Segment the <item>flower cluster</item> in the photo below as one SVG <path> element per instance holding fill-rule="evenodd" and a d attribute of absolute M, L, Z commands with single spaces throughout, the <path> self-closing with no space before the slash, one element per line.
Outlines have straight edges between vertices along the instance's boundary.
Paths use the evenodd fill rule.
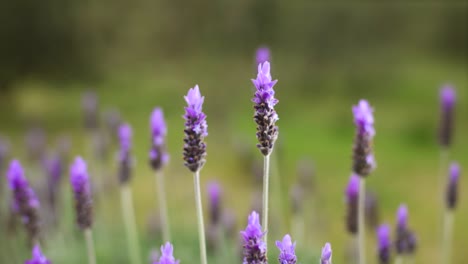
<path fill-rule="evenodd" d="M 324 247 L 322 248 L 321 259 L 321 264 L 332 264 L 332 250 L 331 245 L 330 243 L 326 243 Z"/>
<path fill-rule="evenodd" d="M 248 224 L 245 230 L 241 232 L 243 239 L 243 264 L 267 264 L 266 248 L 266 244 L 263 239 L 264 233 L 261 226 L 259 221 L 259 217 L 258 213 L 254 211 L 249 215 L 248 220 Z"/>
<path fill-rule="evenodd" d="M 446 205 L 448 209 L 452 210 L 456 208 L 458 197 L 458 183 L 460 175 L 460 166 L 456 163 L 452 163 L 450 167 L 449 177 L 449 181 L 447 186 L 446 195 Z"/>
<path fill-rule="evenodd" d="M 296 264 L 297 262 L 297 258 L 295 252 L 295 248 L 296 244 L 295 242 L 293 243 L 289 234 L 288 234 L 283 237 L 282 241 L 276 241 L 276 245 L 280 252 L 278 259 L 280 264 Z"/>
<path fill-rule="evenodd" d="M 454 119 L 454 110 L 456 98 L 456 94 L 454 88 L 451 86 L 447 85 L 442 88 L 440 92 L 441 114 L 440 124 L 439 131 L 439 142 L 443 147 L 447 147 L 451 144 L 453 131 Z"/>
<path fill-rule="evenodd" d="M 25 261 L 25 264 L 52 264 L 52 262 L 45 257 L 42 252 L 39 245 L 35 245 L 32 251 L 32 259 Z"/>
<path fill-rule="evenodd" d="M 416 249 L 416 245 L 417 241 L 416 237 L 413 231 L 408 228 L 408 210 L 406 205 L 400 205 L 397 212 L 397 223 L 395 243 L 396 250 L 397 254 L 401 255 L 406 254 L 413 254 Z"/>
<path fill-rule="evenodd" d="M 180 261 L 175 259 L 173 255 L 173 247 L 171 243 L 167 242 L 165 245 L 161 246 L 161 256 L 159 257 L 159 261 L 153 262 L 153 264 L 179 264 L 180 262 Z"/>
<path fill-rule="evenodd" d="M 158 170 L 162 168 L 169 160 L 169 155 L 166 150 L 166 145 L 165 139 L 167 132 L 167 127 L 164 118 L 163 112 L 161 108 L 155 108 L 152 113 L 150 118 L 151 138 L 152 143 L 151 148 L 149 155 L 150 159 L 150 164 L 154 170 Z"/>
<path fill-rule="evenodd" d="M 356 235 L 358 231 L 358 207 L 359 185 L 359 178 L 356 174 L 352 174 L 351 176 L 345 192 L 346 198 L 347 211 L 346 218 L 346 225 L 347 229 L 350 234 Z"/>
<path fill-rule="evenodd" d="M 392 245 L 390 237 L 390 226 L 386 224 L 382 224 L 382 225 L 378 227 L 377 231 L 378 249 L 378 257 L 380 262 L 378 263 L 382 264 L 386 264 L 390 263 L 391 251 L 391 247 Z"/>
<path fill-rule="evenodd" d="M 372 148 L 373 138 L 375 134 L 373 112 L 373 110 L 370 105 L 366 100 L 360 100 L 357 106 L 353 106 L 354 122 L 356 126 L 356 135 L 353 150 L 353 171 L 361 177 L 365 177 L 372 172 L 376 165 Z"/>
<path fill-rule="evenodd" d="M 121 124 L 118 130 L 118 136 L 120 144 L 119 157 L 119 180 L 121 184 L 126 184 L 130 180 L 131 174 L 132 159 L 131 155 L 132 141 L 132 129 L 130 125 L 126 123 Z"/>
<path fill-rule="evenodd" d="M 93 203 L 91 193 L 90 181 L 89 176 L 87 170 L 87 166 L 85 162 L 81 157 L 77 157 L 73 163 L 70 168 L 70 181 L 71 185 L 74 195 L 75 201 L 76 217 L 77 225 L 83 230 L 91 227 L 93 219 Z"/>
<path fill-rule="evenodd" d="M 270 154 L 273 148 L 275 142 L 278 136 L 278 127 L 275 125 L 279 118 L 274 108 L 278 101 L 274 96 L 275 92 L 273 88 L 277 81 L 272 79 L 270 72 L 270 63 L 267 61 L 258 65 L 258 74 L 256 79 L 251 79 L 256 89 L 255 94 L 253 99 L 255 112 L 254 115 L 254 120 L 257 125 L 257 131 L 256 135 L 259 142 L 257 146 L 260 150 L 262 154 L 266 156 Z"/>
<path fill-rule="evenodd" d="M 190 89 L 184 98 L 187 103 L 187 107 L 185 107 L 185 113 L 183 117 L 186 121 L 184 131 L 185 133 L 183 153 L 184 157 L 185 165 L 190 171 L 195 172 L 201 169 L 205 163 L 206 151 L 206 144 L 203 139 L 208 135 L 207 129 L 206 116 L 203 112 L 202 108 L 204 100 L 204 96 L 201 95 L 198 85 L 195 85 L 195 87 Z"/>

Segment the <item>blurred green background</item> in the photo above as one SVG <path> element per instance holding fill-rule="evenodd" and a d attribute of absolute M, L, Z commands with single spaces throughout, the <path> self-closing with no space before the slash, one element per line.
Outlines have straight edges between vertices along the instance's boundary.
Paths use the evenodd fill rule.
<path fill-rule="evenodd" d="M 446 83 L 452 83 L 457 89 L 456 128 L 449 159 L 459 161 L 463 169 L 467 166 L 468 128 L 468 2 L 463 0 L 443 1 L 299 1 L 259 0 L 221 1 L 147 0 L 125 1 L 18 0 L 0 2 L 0 133 L 11 141 L 12 155 L 28 164 L 24 141 L 25 135 L 32 126 L 44 127 L 50 152 L 56 148 L 57 136 L 66 135 L 72 140 L 71 153 L 92 159 L 87 148 L 89 137 L 83 127 L 81 95 L 91 89 L 99 96 L 99 110 L 117 109 L 134 128 L 136 165 L 132 184 L 143 257 L 162 243 L 160 236 L 150 230 L 148 220 L 157 208 L 154 179 L 147 162 L 149 146 L 149 116 L 153 107 L 163 106 L 169 129 L 168 140 L 171 162 L 166 170 L 168 199 L 175 254 L 184 263 L 199 263 L 192 179 L 181 158 L 182 149 L 184 93 L 198 83 L 205 99 L 209 127 L 207 163 L 202 172 L 203 189 L 209 180 L 218 180 L 224 187 L 224 206 L 235 211 L 238 230 L 244 229 L 255 191 L 259 189 L 248 161 L 262 162 L 256 146 L 252 104 L 253 86 L 249 79 L 256 76 L 255 51 L 260 45 L 269 45 L 272 55 L 272 75 L 279 80 L 277 87 L 280 139 L 275 150 L 272 213 L 274 222 L 270 235 L 270 259 L 274 264 L 277 252 L 272 243 L 291 230 L 289 189 L 297 179 L 297 162 L 307 157 L 314 161 L 316 173 L 314 188 L 305 205 L 306 222 L 303 241 L 298 241 L 299 261 L 314 264 L 324 242 L 332 242 L 335 263 L 348 263 L 346 249 L 351 240 L 344 227 L 344 190 L 350 174 L 352 141 L 354 136 L 351 108 L 361 98 L 367 98 L 375 108 L 376 131 L 375 149 L 378 168 L 368 180 L 368 186 L 377 194 L 381 221 L 394 225 L 395 212 L 400 203 L 407 203 L 410 213 L 410 225 L 417 233 L 419 245 L 415 263 L 439 263 L 440 180 L 437 174 L 440 150 L 436 137 L 439 118 L 439 88 Z M 96 202 L 95 239 L 99 263 L 128 263 L 117 188 L 114 183 Z M 73 216 L 66 203 L 59 228 L 44 233 L 44 252 L 56 263 L 85 263 L 83 239 L 73 226 Z M 468 253 L 464 249 L 468 241 L 468 184 L 462 175 L 454 235 L 454 263 L 468 263 Z M 1 263 L 20 263 L 31 254 L 23 240 L 15 236 L 0 240 Z M 96 177 L 115 180 L 114 147 L 103 165 L 91 165 Z M 212 263 L 241 263 L 237 252 L 230 250 L 231 258 L 212 256 Z M 375 264 L 375 234 L 368 229 L 368 259 Z M 3 192 L 0 221 L 5 226 L 8 191 Z M 33 181 L 40 181 L 43 173 L 32 166 L 27 175 Z M 62 187 L 65 198 L 68 191 L 68 164 Z"/>

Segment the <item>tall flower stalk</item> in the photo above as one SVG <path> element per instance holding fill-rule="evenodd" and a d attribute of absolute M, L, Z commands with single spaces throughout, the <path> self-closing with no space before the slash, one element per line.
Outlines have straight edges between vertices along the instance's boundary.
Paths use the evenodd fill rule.
<path fill-rule="evenodd" d="M 169 159 L 165 144 L 166 142 L 165 138 L 167 133 L 167 127 L 164 118 L 163 112 L 161 108 L 155 108 L 152 113 L 150 120 L 151 136 L 151 140 L 152 142 L 149 156 L 150 160 L 150 164 L 155 174 L 156 182 L 156 186 L 160 211 L 160 219 L 162 227 L 163 241 L 170 241 L 170 231 L 167 208 L 164 179 L 164 175 L 162 171 L 163 168 L 167 163 Z"/>
<path fill-rule="evenodd" d="M 27 232 L 30 244 L 33 245 L 39 244 L 40 224 L 39 211 L 40 203 L 34 191 L 30 186 L 30 185 L 24 174 L 23 168 L 18 160 L 13 160 L 10 164 L 7 174 L 9 186 L 12 191 L 13 198 L 12 203 L 12 210 L 21 217 L 22 222 Z"/>
<path fill-rule="evenodd" d="M 275 125 L 279 118 L 274 108 L 278 101 L 274 96 L 275 92 L 273 88 L 277 81 L 272 79 L 270 72 L 270 63 L 267 61 L 258 65 L 258 70 L 257 79 L 251 79 L 256 89 L 253 100 L 255 112 L 254 115 L 254 120 L 257 125 L 257 131 L 256 135 L 259 142 L 257 146 L 264 157 L 263 176 L 262 222 L 265 233 L 266 232 L 268 231 L 268 211 L 269 189 L 269 179 L 270 155 L 278 136 L 278 127 Z M 267 232 L 265 234 L 265 241 L 267 241 Z"/>
<path fill-rule="evenodd" d="M 442 244 L 442 254 L 441 263 L 451 264 L 451 253 L 453 234 L 454 216 L 454 212 L 456 208 L 458 199 L 458 185 L 460 174 L 460 166 L 456 163 L 452 163 L 450 167 L 449 176 L 446 192 L 446 209 L 444 215 L 443 233 Z"/>
<path fill-rule="evenodd" d="M 132 130 L 129 124 L 123 123 L 119 128 L 118 135 L 120 143 L 120 149 L 118 157 L 119 165 L 119 177 L 121 188 L 121 198 L 122 212 L 127 235 L 131 264 L 141 264 L 142 262 L 140 254 L 140 247 L 138 237 L 133 204 L 132 190 L 130 184 L 132 164 L 131 147 L 132 149 Z"/>
<path fill-rule="evenodd" d="M 76 220 L 78 227 L 84 232 L 87 246 L 88 262 L 90 264 L 96 264 L 96 258 L 94 244 L 92 234 L 93 212 L 93 204 L 91 186 L 86 163 L 81 157 L 77 157 L 70 168 L 70 181 L 75 200 Z"/>
<path fill-rule="evenodd" d="M 353 171 L 360 177 L 358 205 L 358 238 L 359 264 L 366 264 L 365 251 L 365 191 L 365 178 L 375 169 L 375 161 L 372 147 L 373 143 L 373 138 L 375 135 L 373 111 L 369 103 L 365 100 L 360 100 L 357 106 L 353 106 L 354 122 L 356 126 L 356 133 L 353 151 Z"/>
<path fill-rule="evenodd" d="M 194 188 L 198 225 L 199 240 L 201 263 L 206 264 L 207 262 L 205 235 L 200 186 L 200 171 L 205 163 L 206 151 L 206 144 L 203 139 L 208 135 L 207 129 L 206 116 L 202 110 L 204 100 L 204 96 L 201 95 L 198 85 L 195 85 L 195 87 L 190 89 L 184 98 L 187 104 L 184 115 L 185 123 L 184 134 L 185 132 L 183 153 L 184 165 L 193 173 L 194 181 Z"/>

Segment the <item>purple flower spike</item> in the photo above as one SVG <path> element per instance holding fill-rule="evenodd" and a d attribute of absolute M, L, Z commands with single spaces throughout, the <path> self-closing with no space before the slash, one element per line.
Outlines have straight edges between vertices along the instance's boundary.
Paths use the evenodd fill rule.
<path fill-rule="evenodd" d="M 353 150 L 353 171 L 362 177 L 365 177 L 371 173 L 375 169 L 376 165 L 374 156 L 372 148 L 373 138 L 375 135 L 374 123 L 373 110 L 370 105 L 366 100 L 360 100 L 358 104 L 352 108 L 353 113 L 354 117 L 354 122 L 356 126 L 356 135 Z"/>
<path fill-rule="evenodd" d="M 152 263 L 155 264 L 179 264 L 180 261 L 175 259 L 173 256 L 173 246 L 168 241 L 165 245 L 161 246 L 161 255 L 159 259 L 159 261 Z"/>
<path fill-rule="evenodd" d="M 253 99 L 255 112 L 254 115 L 254 120 L 257 125 L 257 138 L 259 142 L 257 145 L 263 155 L 269 155 L 273 148 L 275 142 L 278 136 L 278 127 L 275 125 L 279 118 L 274 108 L 278 101 L 274 96 L 275 92 L 273 88 L 277 81 L 278 80 L 273 81 L 270 72 L 270 65 L 268 61 L 258 65 L 258 74 L 256 79 L 252 79 L 253 84 L 257 88 Z"/>
<path fill-rule="evenodd" d="M 293 243 L 289 234 L 288 234 L 284 236 L 282 241 L 276 241 L 276 245 L 280 252 L 278 259 L 280 264 L 295 264 L 297 261 L 295 250 L 296 242 Z"/>
<path fill-rule="evenodd" d="M 456 93 L 453 87 L 449 85 L 445 85 L 440 91 L 441 109 L 441 118 L 439 130 L 439 142 L 443 147 L 447 147 L 451 144 L 453 131 L 454 111 L 455 104 L 456 100 Z"/>
<path fill-rule="evenodd" d="M 348 185 L 346 189 L 346 203 L 347 207 L 346 222 L 346 226 L 349 233 L 354 235 L 357 234 L 358 228 L 358 203 L 359 187 L 359 183 L 360 179 L 356 174 L 352 174 L 349 181 Z"/>
<path fill-rule="evenodd" d="M 332 264 L 332 250 L 331 245 L 330 243 L 326 243 L 324 247 L 322 248 L 321 259 L 321 264 Z"/>
<path fill-rule="evenodd" d="M 27 231 L 30 241 L 33 242 L 37 241 L 40 229 L 40 221 L 38 213 L 40 204 L 38 198 L 25 177 L 23 169 L 19 161 L 13 160 L 10 165 L 7 175 L 10 188 L 13 193 L 13 200 L 12 202 L 14 211 L 21 216 L 22 221 Z"/>
<path fill-rule="evenodd" d="M 70 181 L 73 192 L 74 193 L 77 222 L 78 226 L 82 229 L 90 228 L 92 224 L 93 213 L 91 191 L 90 182 L 87 170 L 87 166 L 85 162 L 81 157 L 77 157 L 73 163 L 70 168 Z"/>
<path fill-rule="evenodd" d="M 221 217 L 221 205 L 220 207 L 221 201 L 222 190 L 219 183 L 213 181 L 208 184 L 208 194 L 210 206 L 210 214 L 211 224 L 216 225 L 217 225 Z"/>
<path fill-rule="evenodd" d="M 150 120 L 151 133 L 152 139 L 152 147 L 150 151 L 150 164 L 154 170 L 158 170 L 162 168 L 169 160 L 169 156 L 166 150 L 165 142 L 165 138 L 167 133 L 167 129 L 162 109 L 160 108 L 155 108 L 152 113 Z"/>
<path fill-rule="evenodd" d="M 392 243 L 390 237 L 390 226 L 386 224 L 382 224 L 384 225 L 379 226 L 377 230 L 378 249 L 378 253 L 379 263 L 382 264 L 386 264 L 390 263 L 390 258 Z"/>
<path fill-rule="evenodd" d="M 32 259 L 24 262 L 26 264 L 52 264 L 52 262 L 45 257 L 41 251 L 40 247 L 39 245 L 35 245 L 32 251 Z"/>
<path fill-rule="evenodd" d="M 264 233 L 260 224 L 259 219 L 259 215 L 254 210 L 249 216 L 248 220 L 248 224 L 245 230 L 241 232 L 244 241 L 243 246 L 243 254 L 244 258 L 243 260 L 243 264 L 267 264 L 266 248 L 266 244 L 263 239 Z"/>
<path fill-rule="evenodd" d="M 397 214 L 397 225 L 398 229 L 405 229 L 407 228 L 408 214 L 408 210 L 406 205 L 402 204 L 398 209 Z"/>
<path fill-rule="evenodd" d="M 198 85 L 193 88 L 189 89 L 188 94 L 184 97 L 188 107 L 185 107 L 185 115 L 183 116 L 186 121 L 185 123 L 184 154 L 184 165 L 189 168 L 190 171 L 195 172 L 201 169 L 205 163 L 206 151 L 206 144 L 203 139 L 208 135 L 207 129 L 206 116 L 202 111 L 204 99 L 200 92 Z"/>
<path fill-rule="evenodd" d="M 130 180 L 131 174 L 131 168 L 132 162 L 131 158 L 132 136 L 132 129 L 130 125 L 126 123 L 120 125 L 118 132 L 119 142 L 120 140 L 119 163 L 119 180 L 121 184 L 126 184 Z"/>
<path fill-rule="evenodd" d="M 270 52 L 269 48 L 265 46 L 262 46 L 258 48 L 256 52 L 256 65 L 262 64 L 267 61 L 271 61 L 270 56 Z"/>
<path fill-rule="evenodd" d="M 449 180 L 446 193 L 446 200 L 447 208 L 451 209 L 452 210 L 456 208 L 458 197 L 458 183 L 460 175 L 460 171 L 461 171 L 460 167 L 457 162 L 456 164 L 455 162 L 451 164 L 450 169 L 449 176 Z"/>

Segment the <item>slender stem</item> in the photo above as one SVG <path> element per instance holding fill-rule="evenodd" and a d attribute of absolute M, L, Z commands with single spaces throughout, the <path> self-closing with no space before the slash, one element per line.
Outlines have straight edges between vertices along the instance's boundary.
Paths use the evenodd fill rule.
<path fill-rule="evenodd" d="M 294 235 L 296 241 L 297 241 L 300 243 L 304 243 L 305 226 L 304 215 L 304 214 L 301 209 L 301 212 L 294 213 L 292 216 L 292 231 L 293 231 L 292 235 Z"/>
<path fill-rule="evenodd" d="M 397 255 L 395 259 L 395 264 L 403 264 L 403 257 L 401 255 Z"/>
<path fill-rule="evenodd" d="M 130 257 L 132 264 L 142 264 L 140 253 L 140 249 L 135 219 L 134 212 L 132 196 L 132 192 L 130 186 L 127 184 L 123 184 L 121 187 L 121 201 L 123 217 L 127 235 Z"/>
<path fill-rule="evenodd" d="M 364 224 L 365 220 L 364 218 L 365 196 L 365 179 L 364 177 L 360 177 L 360 181 L 358 201 L 358 241 L 359 247 L 358 245 L 359 255 L 359 263 L 361 264 L 365 264 L 366 262 L 365 249 L 365 228 Z"/>
<path fill-rule="evenodd" d="M 168 218 L 167 207 L 165 188 L 164 179 L 164 175 L 162 171 L 158 171 L 155 173 L 158 197 L 160 212 L 160 220 L 162 225 L 162 229 L 163 237 L 164 242 L 168 242 L 171 240 L 170 237 L 170 230 Z"/>
<path fill-rule="evenodd" d="M 268 209 L 269 189 L 269 172 L 270 154 L 265 156 L 264 157 L 263 180 L 263 199 L 262 210 L 263 208 L 262 217 L 262 224 L 265 232 L 264 239 L 267 248 L 268 222 Z"/>
<path fill-rule="evenodd" d="M 96 257 L 94 243 L 93 239 L 92 230 L 91 228 L 88 228 L 84 230 L 84 232 L 86 241 L 88 258 L 88 263 L 91 264 L 96 264 Z"/>
<path fill-rule="evenodd" d="M 444 215 L 444 221 L 442 245 L 442 258 L 440 263 L 450 264 L 451 262 L 451 253 L 453 234 L 454 216 L 453 211 L 449 210 L 447 210 Z"/>
<path fill-rule="evenodd" d="M 201 264 L 207 264 L 206 246 L 205 237 L 204 222 L 203 217 L 203 213 L 201 197 L 200 184 L 200 174 L 198 169 L 194 174 L 194 188 L 196 205 L 198 224 L 199 242 L 200 252 Z"/>

